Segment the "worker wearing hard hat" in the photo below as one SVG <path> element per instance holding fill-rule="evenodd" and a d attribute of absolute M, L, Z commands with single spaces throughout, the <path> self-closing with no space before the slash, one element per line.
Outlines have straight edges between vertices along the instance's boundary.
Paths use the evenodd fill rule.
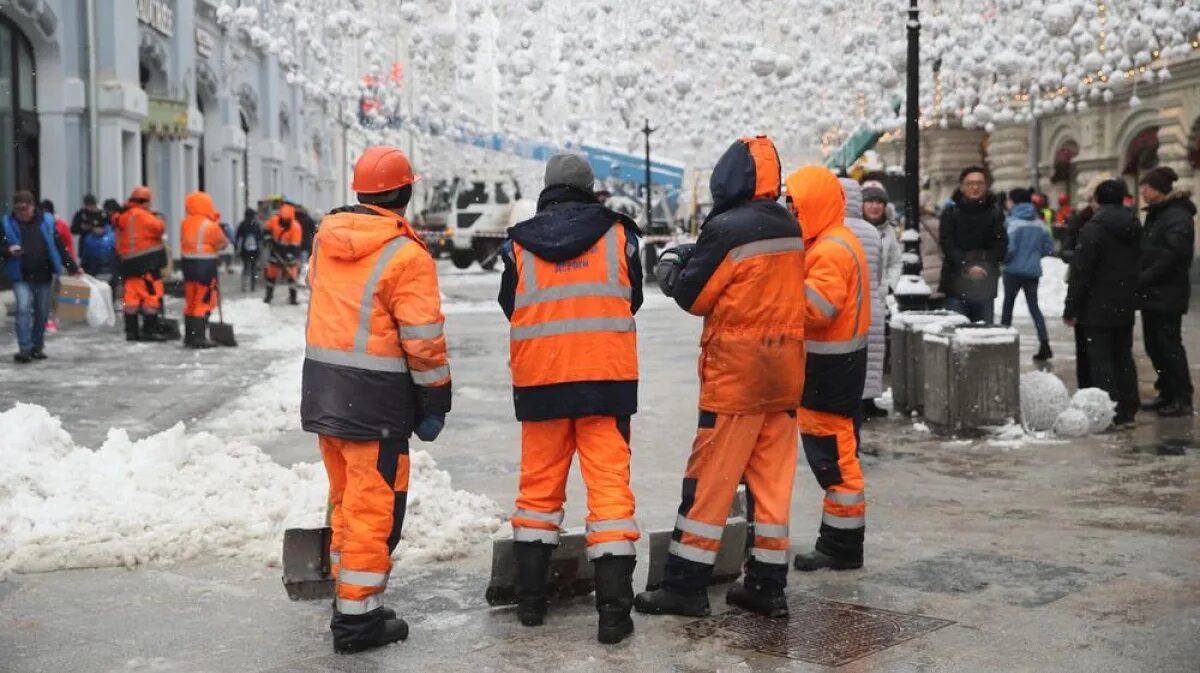
<path fill-rule="evenodd" d="M 296 284 L 299 276 L 303 238 L 303 229 L 297 218 L 295 208 L 292 204 L 284 202 L 279 209 L 266 223 L 265 230 L 270 250 L 270 254 L 264 275 L 265 283 L 265 294 L 264 301 L 269 304 L 272 300 L 276 283 L 283 279 L 287 283 L 289 295 L 289 304 L 298 305 Z"/>
<path fill-rule="evenodd" d="M 120 258 L 119 270 L 124 282 L 123 306 L 126 337 L 129 341 L 165 341 L 169 338 L 160 321 L 163 306 L 164 288 L 161 271 L 167 264 L 167 256 L 163 241 L 165 226 L 162 220 L 149 209 L 152 198 L 151 189 L 145 186 L 137 186 L 132 192 L 124 208 L 113 218 L 116 231 L 117 251 Z"/>
<path fill-rule="evenodd" d="M 307 277 L 311 291 L 303 371 L 301 413 L 304 430 L 317 433 L 330 484 L 332 539 L 330 555 L 337 588 L 331 627 L 335 652 L 350 653 L 406 639 L 409 626 L 382 602 L 391 567 L 391 554 L 400 538 L 409 480 L 409 437 L 414 433 L 424 441 L 433 441 L 441 431 L 451 404 L 451 383 L 435 262 L 404 216 L 416 179 L 406 155 L 392 146 L 369 147 L 355 165 L 352 187 L 360 204 L 335 209 L 321 223 Z"/>
<path fill-rule="evenodd" d="M 513 226 L 501 252 L 506 265 L 498 301 L 511 322 L 510 351 L 516 416 L 522 423 L 521 475 L 515 513 L 512 518 L 519 620 L 528 627 L 542 624 L 546 610 L 546 585 L 552 551 L 558 545 L 569 469 L 577 452 L 588 493 L 587 556 L 594 563 L 599 642 L 617 643 L 632 633 L 632 580 L 639 529 L 634 519 L 635 503 L 630 486 L 630 417 L 637 408 L 638 367 L 635 313 L 643 302 L 636 223 L 600 204 L 593 191 L 593 172 L 585 159 L 575 154 L 558 154 L 548 160 L 536 216 Z"/>

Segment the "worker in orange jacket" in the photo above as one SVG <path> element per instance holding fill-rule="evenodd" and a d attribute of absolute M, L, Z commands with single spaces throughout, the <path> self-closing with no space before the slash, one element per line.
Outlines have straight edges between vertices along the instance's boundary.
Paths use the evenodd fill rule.
<path fill-rule="evenodd" d="M 207 338 L 207 326 L 210 314 L 217 304 L 219 261 L 219 253 L 230 245 L 220 225 L 220 214 L 215 208 L 211 196 L 204 192 L 198 191 L 185 196 L 186 215 L 180 226 L 182 265 L 185 295 L 185 323 L 184 346 L 197 349 L 211 348 L 217 344 Z"/>
<path fill-rule="evenodd" d="M 294 205 L 285 202 L 268 221 L 265 228 L 266 235 L 270 248 L 270 254 L 264 276 L 266 291 L 264 301 L 269 304 L 272 300 L 276 283 L 282 278 L 288 283 L 289 303 L 293 305 L 298 304 L 296 283 L 298 279 L 303 238 L 303 229 L 296 217 Z"/>
<path fill-rule="evenodd" d="M 516 416 L 522 423 L 522 449 L 519 491 L 512 520 L 519 621 L 528 626 L 542 625 L 546 611 L 546 585 L 551 555 L 559 540 L 567 478 L 573 457 L 577 452 L 588 493 L 587 553 L 594 566 L 599 642 L 618 643 L 632 632 L 632 575 L 639 532 L 635 519 L 635 501 L 630 486 L 630 418 L 637 408 L 638 364 L 634 315 L 642 303 L 642 280 L 638 257 L 638 229 L 632 220 L 601 205 L 593 193 L 594 177 L 588 162 L 576 154 L 558 154 L 548 160 L 536 216 L 512 227 L 501 254 L 505 264 L 499 301 L 510 322 L 510 353 Z"/>
<path fill-rule="evenodd" d="M 787 177 L 788 201 L 802 225 L 807 250 L 805 287 L 807 368 L 803 401 L 799 414 L 801 441 L 807 461 L 824 493 L 822 519 L 814 551 L 797 555 L 793 564 L 800 570 L 860 568 L 862 564 L 866 506 L 863 475 L 858 456 L 856 417 L 860 412 L 867 365 L 867 347 L 871 317 L 870 278 L 864 250 L 853 232 L 845 225 L 845 194 L 836 177 L 826 168 L 810 164 Z"/>
<path fill-rule="evenodd" d="M 163 221 L 149 209 L 152 198 L 152 191 L 144 185 L 134 188 L 124 208 L 113 218 L 120 262 L 119 269 L 124 285 L 123 308 L 127 341 L 167 341 L 169 337 L 160 321 L 163 305 L 164 290 L 161 269 L 168 264 L 163 238 L 165 227 Z"/>
<path fill-rule="evenodd" d="M 751 547 L 743 581 L 728 589 L 726 602 L 773 618 L 789 614 L 783 592 L 787 577 L 789 516 L 797 450 L 796 410 L 800 404 L 805 375 L 805 253 L 801 230 L 794 217 L 777 200 L 780 193 L 780 162 L 774 145 L 765 135 L 735 141 L 714 167 L 710 187 L 715 202 L 693 249 L 676 248 L 663 253 L 656 270 L 662 290 L 688 312 L 704 317 L 700 359 L 700 391 L 698 428 L 683 480 L 682 495 L 661 587 L 637 595 L 635 606 L 641 613 L 698 616 L 710 614 L 707 592 L 725 525 L 740 481 L 746 482 L 751 516 Z"/>
<path fill-rule="evenodd" d="M 331 625 L 334 651 L 346 654 L 406 639 L 409 626 L 382 602 L 392 565 L 391 556 L 400 538 L 409 484 L 409 437 L 414 433 L 428 443 L 440 434 L 451 406 L 451 382 L 435 262 L 404 215 L 416 179 L 406 156 L 393 146 L 369 146 L 355 165 L 352 185 L 360 204 L 336 209 L 322 221 L 308 275 L 311 291 L 302 382 L 302 428 L 317 434 L 330 485 L 332 538 L 330 557 L 337 588 Z"/>

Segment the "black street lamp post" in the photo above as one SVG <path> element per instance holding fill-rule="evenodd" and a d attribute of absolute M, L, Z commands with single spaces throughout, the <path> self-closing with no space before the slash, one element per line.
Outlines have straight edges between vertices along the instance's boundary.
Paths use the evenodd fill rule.
<path fill-rule="evenodd" d="M 652 232 L 653 222 L 651 182 L 651 161 L 650 136 L 656 130 L 649 125 L 649 121 L 647 118 L 641 131 L 645 136 L 645 201 L 646 227 L 644 235 L 649 236 Z M 644 245 L 644 255 L 645 263 L 644 280 L 648 283 L 655 282 L 654 267 L 656 263 L 656 249 L 653 243 L 647 241 Z"/>

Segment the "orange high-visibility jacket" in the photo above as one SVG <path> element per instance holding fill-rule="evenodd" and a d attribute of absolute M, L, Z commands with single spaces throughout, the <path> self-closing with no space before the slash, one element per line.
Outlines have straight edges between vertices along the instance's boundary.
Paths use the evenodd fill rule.
<path fill-rule="evenodd" d="M 126 278 L 138 276 L 151 271 L 157 271 L 168 264 L 163 239 L 165 225 L 160 218 L 141 204 L 129 202 L 122 211 L 114 217 L 118 254 L 121 259 L 120 266 L 121 275 Z"/>
<path fill-rule="evenodd" d="M 808 410 L 852 416 L 860 405 L 866 375 L 867 345 L 871 318 L 869 273 L 864 252 L 857 238 L 845 224 L 845 195 L 836 177 L 828 169 L 818 166 L 805 166 L 788 177 L 787 188 L 802 228 L 807 246 L 805 291 L 807 300 L 806 324 L 807 371 L 803 405 Z"/>
<path fill-rule="evenodd" d="M 268 219 L 265 228 L 266 234 L 271 240 L 271 250 L 270 261 L 281 265 L 293 265 L 299 263 L 299 254 L 303 239 L 303 230 L 299 221 L 296 216 L 294 207 L 290 204 L 284 203 L 275 215 Z"/>
<path fill-rule="evenodd" d="M 220 214 L 215 208 L 211 196 L 204 192 L 193 192 L 185 198 L 186 215 L 180 226 L 182 269 L 185 280 L 209 284 L 216 276 L 219 266 L 218 255 L 229 243 L 220 225 Z"/>
<path fill-rule="evenodd" d="M 780 193 L 780 163 L 773 143 L 762 136 L 735 141 L 716 164 L 710 181 L 715 205 L 674 287 L 673 296 L 682 309 L 705 317 L 700 356 L 700 410 L 725 414 L 753 414 L 795 410 L 800 404 L 805 374 L 805 252 L 801 230 L 794 217 L 776 201 Z"/>
<path fill-rule="evenodd" d="M 302 427 L 308 431 L 355 441 L 409 436 L 416 420 L 428 414 L 447 414 L 451 405 L 451 382 L 435 262 L 405 218 L 373 205 L 337 209 L 324 219 L 316 240 L 307 282 L 311 288 L 302 385 Z"/>
<path fill-rule="evenodd" d="M 636 328 L 633 316 L 641 302 L 641 281 L 635 223 L 596 202 L 595 197 L 563 186 L 550 186 L 540 195 L 538 215 L 513 227 L 502 252 L 506 267 L 499 300 L 510 320 L 510 354 L 516 416 L 523 421 L 575 418 L 594 415 L 629 416 L 636 412 L 638 371 Z"/>

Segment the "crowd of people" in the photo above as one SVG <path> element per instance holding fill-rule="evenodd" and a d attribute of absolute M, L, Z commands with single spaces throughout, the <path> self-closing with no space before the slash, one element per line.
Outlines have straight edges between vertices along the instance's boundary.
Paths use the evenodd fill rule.
<path fill-rule="evenodd" d="M 1024 294 L 1040 345 L 1034 360 L 1049 360 L 1053 355 L 1038 293 L 1043 258 L 1056 253 L 1069 262 L 1067 295 L 1063 309 L 1063 322 L 1075 332 L 1077 386 L 1102 388 L 1117 403 L 1116 426 L 1131 426 L 1139 409 L 1151 410 L 1164 417 L 1189 416 L 1193 413 L 1193 387 L 1180 325 L 1190 300 L 1196 207 L 1190 194 L 1175 187 L 1179 176 L 1169 167 L 1152 168 L 1140 178 L 1138 188 L 1145 218 L 1140 221 L 1123 178 L 1099 175 L 1084 188 L 1085 206 L 1076 210 L 1065 204 L 1058 212 L 1045 208 L 1046 199 L 1029 189 L 1013 189 L 1000 198 L 989 191 L 987 169 L 972 165 L 961 172 L 959 187 L 936 218 L 927 212 L 919 224 L 923 276 L 947 308 L 984 323 L 994 323 L 994 303 L 1003 287 L 1001 325 L 1010 326 L 1018 294 Z M 1144 346 L 1155 372 L 1156 399 L 1140 402 L 1133 356 L 1135 315 L 1141 312 Z"/>
<path fill-rule="evenodd" d="M 207 322 L 217 302 L 220 270 L 232 273 L 235 253 L 242 261 L 241 290 L 256 292 L 264 250 L 271 251 L 265 265 L 266 292 L 263 300 L 270 304 L 276 281 L 287 281 L 290 304 L 297 304 L 299 270 L 311 249 L 316 223 L 306 210 L 284 200 L 264 224 L 257 210 L 247 208 L 236 230 L 222 220 L 209 195 L 199 190 L 185 197 L 185 215 L 179 230 L 185 307 L 183 331 L 163 316 L 164 282 L 162 272 L 168 265 L 163 217 L 152 209 L 153 194 L 147 186 L 136 187 L 124 204 L 109 198 L 101 206 L 95 196 L 88 193 L 69 224 L 55 213 L 55 205 L 48 199 L 36 204 L 33 194 L 24 190 L 14 194 L 12 212 L 5 216 L 0 235 L 0 263 L 15 292 L 18 350 L 13 360 L 21 365 L 46 358 L 45 333 L 57 330 L 54 316 L 58 279 L 63 273 L 89 275 L 111 286 L 113 301 L 120 299 L 127 341 L 165 342 L 181 338 L 188 348 L 210 348 L 217 345 L 207 337 Z"/>

